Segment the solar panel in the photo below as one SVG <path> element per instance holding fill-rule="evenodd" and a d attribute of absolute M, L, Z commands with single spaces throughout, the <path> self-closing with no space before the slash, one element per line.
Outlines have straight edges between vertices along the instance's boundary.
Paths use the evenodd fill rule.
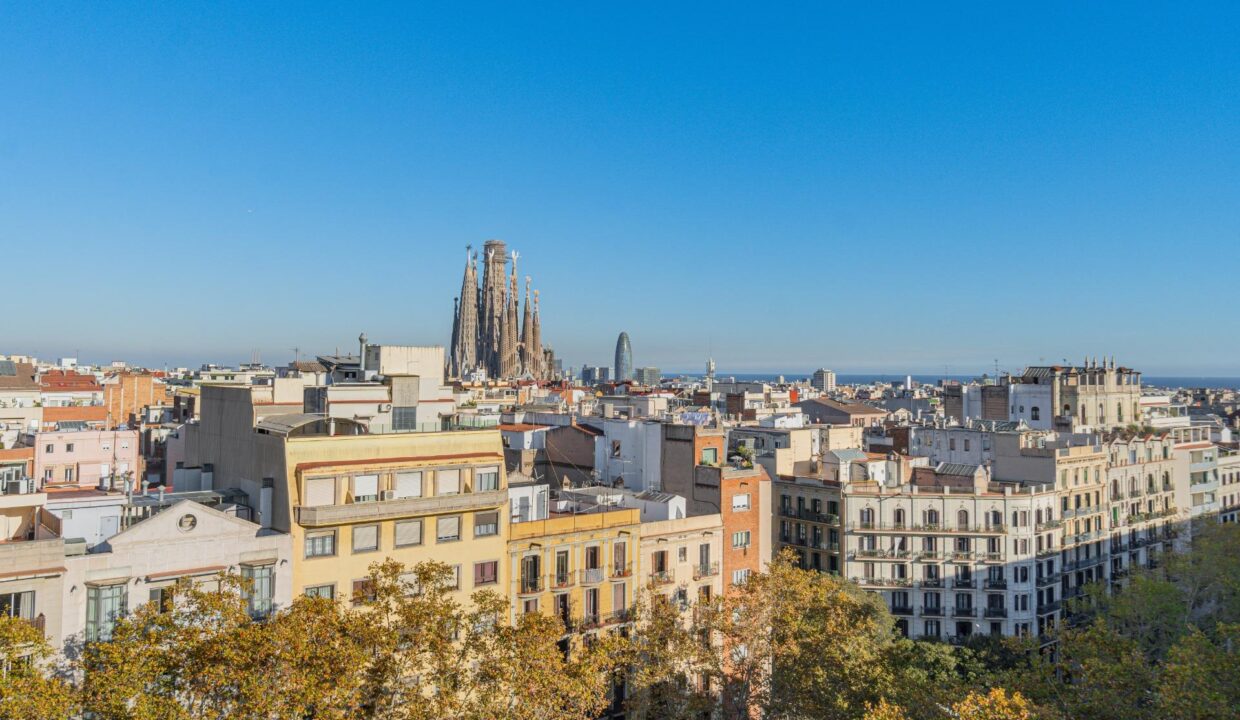
<path fill-rule="evenodd" d="M 0 376 L 16 376 L 17 372 L 16 365 L 13 361 L 5 360 L 0 360 Z"/>

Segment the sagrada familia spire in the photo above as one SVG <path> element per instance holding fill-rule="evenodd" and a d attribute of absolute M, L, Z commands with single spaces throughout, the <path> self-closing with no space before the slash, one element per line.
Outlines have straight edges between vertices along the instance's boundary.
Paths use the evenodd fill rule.
<path fill-rule="evenodd" d="M 531 307 L 530 277 L 526 277 L 523 317 L 519 310 L 517 261 L 520 255 L 515 251 L 509 256 L 505 242 L 489 239 L 484 245 L 483 274 L 480 288 L 477 265 L 479 255 L 468 246 L 466 263 L 460 296 L 454 302 L 454 316 L 448 369 L 452 377 L 460 378 L 480 369 L 490 378 L 505 379 L 521 378 L 546 379 L 551 365 L 541 344 L 538 292 L 533 292 L 534 301 Z M 512 263 L 510 274 L 507 267 L 510 258 Z"/>

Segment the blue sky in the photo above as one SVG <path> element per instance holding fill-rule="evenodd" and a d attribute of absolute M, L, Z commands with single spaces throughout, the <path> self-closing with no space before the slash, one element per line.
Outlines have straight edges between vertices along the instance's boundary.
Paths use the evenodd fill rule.
<path fill-rule="evenodd" d="M 7 304 L 0 323 L 0 351 L 177 364 L 289 359 L 293 346 L 315 353 L 353 345 L 360 330 L 381 343 L 446 344 L 466 246 L 497 236 L 519 250 L 543 297 L 543 336 L 572 364 L 608 364 L 618 331 L 629 331 L 636 364 L 695 370 L 711 352 L 723 370 L 972 371 L 1105 353 L 1152 373 L 1240 375 L 1236 290 L 1240 253 L 1240 4 L 934 4 L 913 15 L 908 4 L 514 4 L 70 4 L 2 2 L 0 6 L 0 258 Z"/>

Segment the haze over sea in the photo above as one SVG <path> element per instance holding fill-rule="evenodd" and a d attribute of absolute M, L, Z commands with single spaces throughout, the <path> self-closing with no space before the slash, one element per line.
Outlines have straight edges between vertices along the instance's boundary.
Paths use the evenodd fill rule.
<path fill-rule="evenodd" d="M 1174 377 L 1166 376 L 1142 376 L 1142 386 L 1153 388 L 1217 388 L 1240 389 L 1240 377 L 1215 377 L 1193 376 Z M 809 378 L 813 371 L 793 371 L 781 373 L 732 373 L 725 371 L 716 371 L 716 380 L 734 378 L 738 381 L 776 381 L 781 375 L 786 381 L 803 380 Z M 896 373 L 871 373 L 859 374 L 837 373 L 836 378 L 837 384 L 870 384 L 878 382 L 899 383 L 906 378 L 908 374 Z M 981 375 L 952 375 L 912 374 L 912 379 L 919 384 L 936 384 L 942 379 L 965 382 L 978 378 Z M 698 370 L 686 373 L 670 371 L 664 373 L 668 378 L 680 375 L 688 377 L 701 377 L 702 373 Z"/>

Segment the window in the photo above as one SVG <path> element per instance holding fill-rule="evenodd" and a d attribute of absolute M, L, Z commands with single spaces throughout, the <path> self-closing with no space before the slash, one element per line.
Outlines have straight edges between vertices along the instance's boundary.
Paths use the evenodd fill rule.
<path fill-rule="evenodd" d="M 52 444 L 48 444 L 46 445 L 45 446 L 45 453 L 50 454 L 54 453 L 54 445 Z"/>
<path fill-rule="evenodd" d="M 494 584 L 497 582 L 498 574 L 498 561 L 487 561 L 474 564 L 474 586 L 478 586 Z"/>
<path fill-rule="evenodd" d="M 258 566 L 242 565 L 241 574 L 243 579 L 249 581 L 250 586 L 245 593 L 247 599 L 248 611 L 252 617 L 260 618 L 269 615 L 273 608 L 274 582 L 274 565 L 264 565 Z"/>
<path fill-rule="evenodd" d="M 475 537 L 488 536 L 493 536 L 498 534 L 498 512 L 493 511 L 491 512 L 482 512 L 474 514 L 474 533 Z"/>
<path fill-rule="evenodd" d="M 739 569 L 732 572 L 732 585 L 744 585 L 750 577 L 750 569 Z"/>
<path fill-rule="evenodd" d="M 304 481 L 304 492 L 303 505 L 311 507 L 331 505 L 335 503 L 335 478 L 311 478 Z"/>
<path fill-rule="evenodd" d="M 749 548 L 751 541 L 751 532 L 747 530 L 734 532 L 732 536 L 732 546 L 735 548 Z"/>
<path fill-rule="evenodd" d="M 378 500 L 378 475 L 362 475 L 353 478 L 353 502 L 357 503 L 374 502 Z"/>
<path fill-rule="evenodd" d="M 460 589 L 460 577 L 461 565 L 450 565 L 450 574 L 446 586 L 449 589 Z"/>
<path fill-rule="evenodd" d="M 71 467 L 65 467 L 64 470 L 64 482 L 72 482 L 74 478 L 74 469 Z"/>
<path fill-rule="evenodd" d="M 86 639 L 89 642 L 110 640 L 116 621 L 127 611 L 127 587 L 124 583 L 106 586 L 87 586 L 87 606 Z"/>
<path fill-rule="evenodd" d="M 751 495 L 748 493 L 734 495 L 732 498 L 732 507 L 733 511 L 742 511 L 749 510 L 751 506 Z"/>
<path fill-rule="evenodd" d="M 687 547 L 682 546 L 678 550 L 678 562 L 687 562 Z"/>
<path fill-rule="evenodd" d="M 310 586 L 305 588 L 304 593 L 305 597 L 318 597 L 330 599 L 334 599 L 335 595 L 335 586 L 330 583 L 325 585 Z"/>
<path fill-rule="evenodd" d="M 70 453 L 74 452 L 75 447 L 75 443 L 67 443 L 66 446 L 66 452 Z"/>
<path fill-rule="evenodd" d="M 336 555 L 335 544 L 335 531 L 327 531 L 325 532 L 308 533 L 305 538 L 305 558 L 332 556 Z"/>
<path fill-rule="evenodd" d="M 367 602 L 375 600 L 375 592 L 373 582 L 368 578 L 353 581 L 352 586 L 352 603 L 355 605 L 361 605 Z"/>
<path fill-rule="evenodd" d="M 1030 411 L 1031 415 L 1031 420 L 1036 421 L 1040 421 L 1040 408 L 1037 406 L 1032 406 Z"/>
<path fill-rule="evenodd" d="M 148 595 L 149 601 L 154 604 L 158 612 L 163 613 L 169 612 L 172 608 L 173 600 L 173 585 L 166 585 L 161 587 L 150 588 Z"/>
<path fill-rule="evenodd" d="M 353 527 L 352 532 L 352 549 L 353 553 L 368 552 L 378 550 L 379 544 L 378 540 L 379 532 L 379 525 L 363 525 Z"/>
<path fill-rule="evenodd" d="M 436 473 L 436 495 L 455 495 L 461 493 L 460 484 L 460 469 L 452 469 L 450 470 L 438 470 Z"/>
<path fill-rule="evenodd" d="M 715 465 L 718 461 L 718 449 L 713 447 L 703 448 L 701 456 L 701 460 L 700 464 L 705 465 Z"/>
<path fill-rule="evenodd" d="M 448 542 L 452 542 L 460 540 L 460 528 L 461 520 L 460 516 L 452 516 L 438 518 L 436 524 L 437 542 L 441 543 Z"/>
<path fill-rule="evenodd" d="M 422 472 L 397 472 L 394 478 L 394 497 L 398 499 L 401 498 L 414 498 L 422 496 Z"/>
<path fill-rule="evenodd" d="M 495 491 L 499 489 L 499 475 L 498 468 L 484 468 L 475 472 L 475 477 L 474 492 L 484 492 Z"/>
<path fill-rule="evenodd" d="M 0 615 L 19 618 L 30 619 L 34 618 L 34 591 L 26 591 L 25 592 L 7 593 L 0 594 Z"/>
<path fill-rule="evenodd" d="M 395 523 L 395 537 L 394 544 L 396 548 L 411 546 L 422 545 L 423 520 L 406 520 L 404 521 L 399 521 Z"/>

